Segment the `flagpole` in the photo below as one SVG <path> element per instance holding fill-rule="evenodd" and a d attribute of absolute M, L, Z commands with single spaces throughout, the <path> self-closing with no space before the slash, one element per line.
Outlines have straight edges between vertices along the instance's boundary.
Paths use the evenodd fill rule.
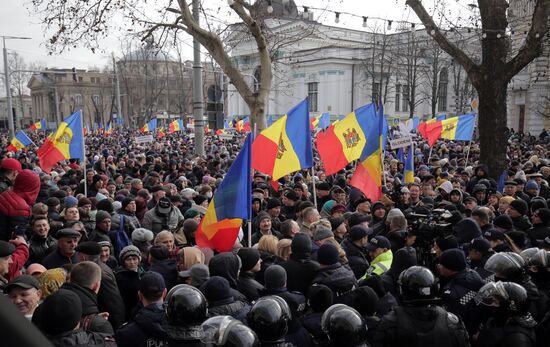
<path fill-rule="evenodd" d="M 86 156 L 85 145 L 84 124 L 82 110 L 80 110 L 81 122 L 82 145 L 83 157 L 82 163 L 81 163 L 83 167 L 84 183 L 84 194 L 86 198 L 87 196 L 87 185 L 86 164 Z"/>
<path fill-rule="evenodd" d="M 468 149 L 466 156 L 465 165 L 464 167 L 466 168 L 468 165 L 469 156 L 472 143 L 472 139 L 471 141 L 470 139 Z"/>
<path fill-rule="evenodd" d="M 429 165 L 432 154 L 433 146 L 430 147 L 429 155 L 427 160 L 426 165 Z"/>
<path fill-rule="evenodd" d="M 249 204 L 250 208 L 249 214 L 248 233 L 248 247 L 252 247 L 252 205 L 251 203 Z M 255 139 L 257 130 L 257 124 L 258 123 L 254 122 L 254 126 L 252 142 Z M 252 166 L 250 171 L 253 175 L 253 170 Z M 250 161 L 250 165 L 252 165 L 252 161 Z M 253 198 L 250 195 L 249 199 Z"/>
<path fill-rule="evenodd" d="M 314 168 L 312 165 L 311 169 L 312 181 L 313 199 L 315 207 L 316 208 L 318 207 L 317 203 L 316 188 L 315 176 L 314 172 Z"/>

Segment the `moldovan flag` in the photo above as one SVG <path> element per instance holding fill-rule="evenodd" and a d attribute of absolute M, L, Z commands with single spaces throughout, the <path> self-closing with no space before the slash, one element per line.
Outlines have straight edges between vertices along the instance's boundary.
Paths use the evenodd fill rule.
<path fill-rule="evenodd" d="M 243 219 L 250 219 L 251 207 L 251 154 L 252 150 L 251 145 L 251 135 L 248 135 L 240 152 L 228 171 L 225 177 L 215 192 L 206 212 L 199 225 L 196 235 L 196 242 L 199 247 L 204 247 L 211 248 L 219 252 L 223 252 L 231 250 L 237 238 Z"/>
<path fill-rule="evenodd" d="M 471 141 L 473 136 L 476 120 L 475 114 L 468 114 L 460 116 L 429 123 L 424 127 L 424 133 L 421 133 L 423 137 L 427 139 L 430 147 L 440 138 L 450 140 L 454 140 Z"/>
<path fill-rule="evenodd" d="M 366 139 L 366 144 L 360 157 L 360 162 L 357 167 L 349 184 L 362 191 L 366 197 L 372 201 L 376 201 L 380 199 L 382 195 L 382 165 L 381 163 L 382 157 L 384 117 L 382 106 L 379 111 L 370 116 L 370 121 L 375 126 L 369 126 L 366 133 L 364 135 Z"/>
<path fill-rule="evenodd" d="M 42 170 L 49 173 L 54 165 L 59 161 L 69 159 L 79 159 L 82 163 L 84 160 L 83 127 L 81 112 L 77 111 L 72 115 L 65 119 L 59 126 L 55 133 L 48 137 L 37 153 Z"/>
<path fill-rule="evenodd" d="M 413 143 L 411 143 L 405 163 L 404 172 L 404 183 L 413 183 L 414 181 L 414 152 Z"/>
<path fill-rule="evenodd" d="M 157 120 L 156 118 L 151 120 L 140 129 L 142 133 L 151 132 L 155 131 L 157 126 Z"/>
<path fill-rule="evenodd" d="M 112 130 L 113 131 L 111 122 L 108 122 L 104 133 L 108 135 L 112 134 Z"/>
<path fill-rule="evenodd" d="M 370 128 L 374 127 L 378 131 L 380 125 L 372 123 L 377 120 L 376 108 L 374 103 L 372 103 L 361 107 L 349 114 L 343 119 L 333 124 L 326 130 L 317 135 L 316 146 L 325 169 L 327 175 L 331 175 L 337 172 L 351 162 L 360 158 L 366 143 L 366 136 Z"/>
<path fill-rule="evenodd" d="M 180 119 L 176 119 L 178 120 L 175 120 L 169 124 L 169 133 L 173 133 L 179 131 L 180 131 L 184 128 L 183 125 L 183 121 Z"/>
<path fill-rule="evenodd" d="M 158 134 L 158 138 L 161 139 L 166 135 L 165 130 L 162 126 L 160 129 L 159 127 Z"/>
<path fill-rule="evenodd" d="M 257 170 L 271 176 L 274 183 L 280 178 L 288 174 L 302 169 L 311 167 L 313 164 L 313 158 L 311 142 L 311 133 L 309 127 L 308 99 L 306 98 L 292 109 L 291 111 L 284 115 L 258 135 L 252 146 L 252 167 Z"/>
<path fill-rule="evenodd" d="M 42 130 L 46 128 L 46 123 L 44 119 L 41 120 L 30 125 L 29 129 L 32 130 Z"/>
<path fill-rule="evenodd" d="M 15 152 L 24 148 L 28 146 L 33 143 L 31 139 L 21 130 L 19 130 L 11 141 L 7 148 L 8 152 L 9 151 Z"/>
<path fill-rule="evenodd" d="M 322 115 L 315 117 L 311 119 L 311 130 L 313 130 L 317 128 L 319 128 L 323 130 L 328 127 L 330 126 L 330 114 L 328 113 L 323 113 Z"/>

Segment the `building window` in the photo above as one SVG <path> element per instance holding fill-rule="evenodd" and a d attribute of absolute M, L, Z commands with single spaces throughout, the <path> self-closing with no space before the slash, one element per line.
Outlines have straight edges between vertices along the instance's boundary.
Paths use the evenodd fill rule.
<path fill-rule="evenodd" d="M 94 104 L 94 105 L 98 106 L 100 104 L 101 100 L 100 96 L 98 95 L 94 95 L 92 96 L 92 100 Z"/>
<path fill-rule="evenodd" d="M 309 108 L 309 112 L 318 112 L 318 82 L 311 82 L 309 83 L 308 84 L 308 88 Z"/>
<path fill-rule="evenodd" d="M 84 104 L 82 102 L 82 95 L 80 94 L 75 94 L 74 99 L 76 105 L 80 105 Z"/>
<path fill-rule="evenodd" d="M 446 68 L 443 68 L 440 73 L 439 83 L 438 90 L 438 112 L 443 112 L 447 111 L 447 98 L 448 90 L 447 92 L 448 82 L 448 73 Z"/>
<path fill-rule="evenodd" d="M 80 77 L 78 77 L 78 82 L 83 82 L 83 77 L 78 76 Z"/>
<path fill-rule="evenodd" d="M 409 86 L 407 85 L 403 85 L 402 87 L 403 91 L 402 96 L 402 111 L 404 112 L 408 112 L 409 110 L 409 101 L 410 103 L 409 96 Z"/>
<path fill-rule="evenodd" d="M 380 84 L 376 82 L 374 82 L 372 88 L 372 98 L 374 102 L 378 104 L 378 103 L 380 100 Z"/>
<path fill-rule="evenodd" d="M 400 112 L 401 91 L 401 86 L 400 84 L 396 84 L 395 102 L 395 112 Z"/>
<path fill-rule="evenodd" d="M 96 77 L 96 83 L 98 83 L 99 85 L 100 81 L 100 77 Z"/>
<path fill-rule="evenodd" d="M 95 77 L 91 77 L 91 83 L 95 83 Z"/>

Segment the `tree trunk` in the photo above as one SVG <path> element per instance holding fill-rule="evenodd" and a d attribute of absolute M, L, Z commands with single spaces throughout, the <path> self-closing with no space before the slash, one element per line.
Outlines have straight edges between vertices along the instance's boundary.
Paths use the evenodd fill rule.
<path fill-rule="evenodd" d="M 267 124 L 265 114 L 266 110 L 265 108 L 266 104 L 265 97 L 263 98 L 259 95 L 247 101 L 250 111 L 250 119 L 251 131 L 254 132 L 254 125 L 256 125 L 256 129 L 258 133 L 262 130 L 266 128 Z"/>
<path fill-rule="evenodd" d="M 480 142 L 480 162 L 488 165 L 489 169 L 489 174 L 496 180 L 507 167 L 506 151 L 507 145 L 507 140 L 505 135 L 507 120 L 507 108 L 506 104 L 507 94 L 507 83 L 488 79 L 480 83 L 476 88 L 478 92 L 479 104 L 478 108 L 479 112 L 478 126 Z"/>

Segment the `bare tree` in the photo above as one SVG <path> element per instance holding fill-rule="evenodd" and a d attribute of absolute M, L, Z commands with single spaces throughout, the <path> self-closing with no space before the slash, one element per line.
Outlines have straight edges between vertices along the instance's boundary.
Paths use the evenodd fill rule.
<path fill-rule="evenodd" d="M 471 82 L 477 91 L 479 99 L 480 160 L 488 165 L 491 173 L 496 178 L 507 167 L 506 152 L 507 140 L 505 136 L 505 130 L 507 118 L 506 100 L 507 96 L 507 87 L 511 79 L 542 53 L 542 43 L 548 31 L 548 18 L 550 14 L 550 0 L 536 0 L 529 30 L 525 39 L 517 53 L 510 57 L 510 47 L 506 33 L 508 26 L 507 10 L 509 5 L 507 0 L 486 0 L 477 2 L 481 21 L 481 29 L 483 33 L 483 38 L 481 42 L 481 58 L 480 62 L 449 40 L 444 31 L 437 25 L 420 0 L 407 0 L 406 2 L 420 18 L 426 29 L 438 44 L 459 64 L 465 69 Z"/>
<path fill-rule="evenodd" d="M 398 64 L 398 71 L 403 77 L 403 81 L 402 85 L 404 98 L 403 102 L 407 105 L 410 118 L 415 114 L 416 108 L 425 99 L 421 92 L 421 73 L 423 68 L 422 64 L 425 57 L 425 52 L 424 41 L 417 35 L 416 31 L 412 30 L 407 33 L 402 35 L 398 35 L 397 43 L 393 46 Z"/>
<path fill-rule="evenodd" d="M 426 89 L 423 93 L 425 99 L 427 100 L 431 110 L 431 116 L 434 117 L 443 105 L 438 108 L 438 102 L 440 97 L 440 93 L 446 92 L 445 90 L 441 90 L 446 80 L 442 80 L 441 78 L 448 78 L 448 71 L 449 63 L 444 56 L 444 52 L 436 42 L 431 41 L 427 43 L 425 60 L 427 65 L 425 69 L 423 69 L 422 73 L 424 77 Z"/>

